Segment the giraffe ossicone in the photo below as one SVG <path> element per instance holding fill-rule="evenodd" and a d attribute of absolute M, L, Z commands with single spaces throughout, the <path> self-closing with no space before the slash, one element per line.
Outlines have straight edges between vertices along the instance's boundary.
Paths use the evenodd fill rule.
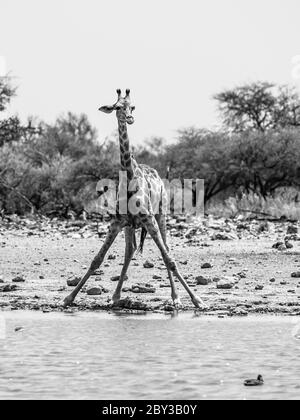
<path fill-rule="evenodd" d="M 125 214 L 119 210 L 121 202 L 117 198 L 116 211 L 107 236 L 103 245 L 86 274 L 68 297 L 64 301 L 65 306 L 72 304 L 77 295 L 95 270 L 99 268 L 111 246 L 121 231 L 125 228 L 125 260 L 116 290 L 113 296 L 113 305 L 119 305 L 123 285 L 129 265 L 137 249 L 136 240 L 136 230 L 142 228 L 140 249 L 142 250 L 147 233 L 151 236 L 161 253 L 164 262 L 166 266 L 171 287 L 171 294 L 175 309 L 181 305 L 173 277 L 175 275 L 189 295 L 196 308 L 203 310 L 206 306 L 200 298 L 196 296 L 180 273 L 174 260 L 169 254 L 167 242 L 166 217 L 166 205 L 167 195 L 164 184 L 157 171 L 149 166 L 137 163 L 131 153 L 127 127 L 135 122 L 132 114 L 135 109 L 131 102 L 130 89 L 126 89 L 126 94 L 123 98 L 120 88 L 117 92 L 118 97 L 116 102 L 112 105 L 102 106 L 99 110 L 108 114 L 116 112 L 118 124 L 120 151 L 120 159 L 121 171 L 125 171 L 127 176 L 127 192 L 125 198 L 128 210 Z"/>

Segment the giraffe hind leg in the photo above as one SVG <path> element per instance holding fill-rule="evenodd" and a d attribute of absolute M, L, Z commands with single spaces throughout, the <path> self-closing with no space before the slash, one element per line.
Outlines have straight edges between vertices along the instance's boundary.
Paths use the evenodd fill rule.
<path fill-rule="evenodd" d="M 186 282 L 178 270 L 177 266 L 175 262 L 169 255 L 163 241 L 155 218 L 150 216 L 142 215 L 141 218 L 144 225 L 154 241 L 161 252 L 164 261 L 166 266 L 178 279 L 187 292 L 190 296 L 193 303 L 196 308 L 200 309 L 207 308 L 203 301 L 199 297 L 195 295 Z"/>

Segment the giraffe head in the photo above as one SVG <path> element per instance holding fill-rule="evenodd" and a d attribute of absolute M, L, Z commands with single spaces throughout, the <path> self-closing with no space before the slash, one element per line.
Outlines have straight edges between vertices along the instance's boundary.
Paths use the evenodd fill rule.
<path fill-rule="evenodd" d="M 117 92 L 118 96 L 118 100 L 117 101 L 114 105 L 110 106 L 104 106 L 98 109 L 101 111 L 109 114 L 110 113 L 111 113 L 116 110 L 117 119 L 122 122 L 125 122 L 130 125 L 134 123 L 134 117 L 133 119 L 132 113 L 135 109 L 135 107 L 131 104 L 130 95 L 130 91 L 128 88 L 126 91 L 126 96 L 122 98 L 122 94 L 120 89 L 118 89 Z"/>

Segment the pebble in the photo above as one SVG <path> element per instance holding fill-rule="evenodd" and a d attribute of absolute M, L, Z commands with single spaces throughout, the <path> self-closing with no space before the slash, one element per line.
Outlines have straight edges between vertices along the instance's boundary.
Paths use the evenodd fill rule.
<path fill-rule="evenodd" d="M 147 260 L 143 265 L 145 267 L 143 268 L 150 269 L 154 268 L 154 264 Z"/>
<path fill-rule="evenodd" d="M 291 277 L 294 278 L 300 278 L 300 272 L 295 272 L 291 274 Z"/>
<path fill-rule="evenodd" d="M 16 277 L 11 281 L 15 283 L 20 283 L 25 282 L 25 278 L 22 276 L 18 276 Z"/>
<path fill-rule="evenodd" d="M 206 286 L 211 283 L 212 283 L 212 280 L 208 278 L 201 276 L 200 276 L 196 277 L 197 286 L 198 285 Z"/>
<path fill-rule="evenodd" d="M 131 290 L 134 293 L 142 294 L 155 293 L 156 291 L 156 289 L 152 287 L 149 287 L 137 285 L 135 286 L 133 286 Z"/>
<path fill-rule="evenodd" d="M 111 280 L 111 281 L 116 282 L 120 280 L 120 276 L 114 276 L 116 277 L 112 277 Z M 125 281 L 128 280 L 128 275 L 125 276 Z"/>
<path fill-rule="evenodd" d="M 79 277 L 74 277 L 76 278 L 68 279 L 67 281 L 67 285 L 70 287 L 76 287 L 78 285 L 81 280 L 81 278 Z"/>
<path fill-rule="evenodd" d="M 102 294 L 102 289 L 98 288 L 94 287 L 96 288 L 92 288 L 87 291 L 87 295 L 92 296 L 97 296 Z"/>
<path fill-rule="evenodd" d="M 17 286 L 14 284 L 7 284 L 3 286 L 0 286 L 0 292 L 6 293 L 11 292 L 12 292 L 17 289 Z"/>
<path fill-rule="evenodd" d="M 217 284 L 217 287 L 218 289 L 229 290 L 233 288 L 237 282 L 236 278 L 232 277 L 224 277 L 224 278 L 220 280 Z"/>
<path fill-rule="evenodd" d="M 211 263 L 204 263 L 201 267 L 201 269 L 211 269 L 213 267 Z"/>

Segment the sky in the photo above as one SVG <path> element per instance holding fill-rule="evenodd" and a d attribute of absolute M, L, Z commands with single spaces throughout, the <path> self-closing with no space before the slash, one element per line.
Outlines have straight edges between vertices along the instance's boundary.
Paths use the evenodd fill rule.
<path fill-rule="evenodd" d="M 135 124 L 129 128 L 132 143 L 139 143 L 153 136 L 160 136 L 170 141 L 176 137 L 176 130 L 189 126 L 212 128 L 217 127 L 220 121 L 213 95 L 224 89 L 256 80 L 263 80 L 300 86 L 300 72 L 295 71 L 295 64 L 300 63 L 300 0 L 123 0 L 0 0 L 0 67 L 5 59 L 7 70 L 11 72 L 18 87 L 18 94 L 9 109 L 9 113 L 17 113 L 24 121 L 28 115 L 36 115 L 51 123 L 58 116 L 69 111 L 87 114 L 93 125 L 98 129 L 100 142 L 117 128 L 116 116 L 99 113 L 98 107 L 116 102 L 116 88 L 130 88 L 135 107 Z"/>

